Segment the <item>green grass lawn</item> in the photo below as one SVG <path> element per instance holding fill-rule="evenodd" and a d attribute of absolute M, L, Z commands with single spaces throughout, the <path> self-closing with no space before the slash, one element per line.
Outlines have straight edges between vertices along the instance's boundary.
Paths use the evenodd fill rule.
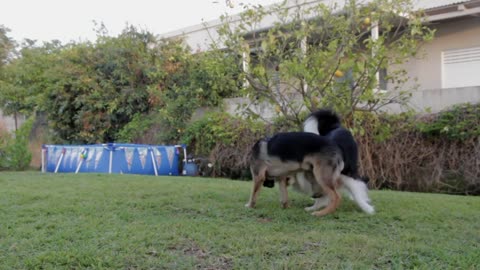
<path fill-rule="evenodd" d="M 77 269 L 81 268 L 102 269 L 319 269 L 345 268 L 350 269 L 400 269 L 409 268 L 432 269 L 480 269 L 480 197 L 470 197 L 386 191 L 372 191 L 371 196 L 377 211 L 375 215 L 369 216 L 359 211 L 347 198 L 335 214 L 320 218 L 312 216 L 302 208 L 313 203 L 307 196 L 290 191 L 291 208 L 280 209 L 278 188 L 261 190 L 256 210 L 244 208 L 252 183 L 219 179 L 122 175 L 74 174 L 8 173 L 1 172 L 0 177 L 0 269 Z"/>

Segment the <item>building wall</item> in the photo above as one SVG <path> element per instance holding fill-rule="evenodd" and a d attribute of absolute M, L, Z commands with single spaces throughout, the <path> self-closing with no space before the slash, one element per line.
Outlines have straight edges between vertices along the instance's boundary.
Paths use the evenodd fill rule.
<path fill-rule="evenodd" d="M 421 90 L 413 92 L 409 104 L 408 108 L 403 108 L 395 104 L 385 107 L 385 110 L 392 113 L 398 113 L 404 111 L 409 108 L 414 109 L 417 112 L 421 113 L 430 112 L 435 113 L 449 108 L 456 104 L 467 103 L 480 103 L 480 85 L 475 87 L 469 87 L 437 89 L 433 89 Z"/>
<path fill-rule="evenodd" d="M 0 129 L 4 129 L 10 132 L 11 131 L 15 131 L 15 119 L 11 116 L 4 115 L 2 111 L 0 109 Z M 17 126 L 19 127 L 24 123 L 25 119 L 25 117 L 19 114 L 17 116 Z"/>
<path fill-rule="evenodd" d="M 475 87 L 450 88 L 446 89 L 430 89 L 414 93 L 411 100 L 411 105 L 414 109 L 418 111 L 422 111 L 428 108 L 433 112 L 437 112 L 445 109 L 455 104 L 466 103 L 476 103 L 480 102 L 480 86 Z"/>
<path fill-rule="evenodd" d="M 198 25 L 182 29 L 168 33 L 160 35 L 160 38 L 169 39 L 177 39 L 175 38 L 183 39 L 185 43 L 190 47 L 193 52 L 203 51 L 207 51 L 214 42 L 218 42 L 218 36 L 217 30 L 221 23 L 218 19 L 217 21 L 211 22 L 210 25 Z"/>
<path fill-rule="evenodd" d="M 423 45 L 421 49 L 419 57 L 410 61 L 403 66 L 411 77 L 418 78 L 419 90 L 442 89 L 442 51 L 453 49 L 459 49 L 480 46 L 480 17 L 469 17 L 467 18 L 453 20 L 436 24 L 432 24 L 436 30 L 435 38 L 430 42 Z M 412 79 L 406 86 L 412 86 L 416 83 Z M 421 57 L 424 53 L 426 57 Z"/>
<path fill-rule="evenodd" d="M 223 46 L 219 40 L 219 36 L 217 32 L 218 28 L 223 25 L 222 20 L 219 19 L 180 29 L 179 30 L 159 35 L 160 38 L 170 39 L 171 38 L 183 38 L 186 44 L 191 47 L 192 51 L 203 51 L 208 50 L 213 42 L 215 42 L 218 48 L 222 48 Z M 327 6 L 334 8 L 334 10 L 340 10 L 344 3 L 344 0 L 287 0 L 286 6 L 288 10 L 294 11 L 298 8 L 303 9 L 307 9 L 321 2 Z M 256 23 L 252 29 L 248 29 L 249 32 L 254 32 L 263 29 L 271 27 L 274 23 L 279 22 L 279 18 L 274 15 L 265 15 L 260 22 Z M 228 20 L 230 27 L 234 29 L 238 24 L 241 19 L 239 14 L 231 15 Z M 279 0 L 278 3 L 283 2 Z"/>

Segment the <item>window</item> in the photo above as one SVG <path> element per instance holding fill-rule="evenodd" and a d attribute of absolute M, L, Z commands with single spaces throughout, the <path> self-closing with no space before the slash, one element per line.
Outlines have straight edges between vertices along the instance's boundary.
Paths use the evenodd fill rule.
<path fill-rule="evenodd" d="M 379 79 L 378 83 L 378 87 L 375 88 L 374 91 L 380 93 L 387 91 L 388 84 L 387 69 L 385 68 L 380 68 L 378 74 L 378 79 Z M 353 89 L 354 85 L 355 87 L 355 82 L 352 69 L 349 69 L 345 74 L 343 77 L 336 79 L 338 83 L 339 82 L 343 82 L 348 81 L 351 88 Z"/>
<path fill-rule="evenodd" d="M 468 87 L 471 86 L 480 86 L 480 47 L 473 47 L 469 48 L 442 51 L 442 88 Z"/>

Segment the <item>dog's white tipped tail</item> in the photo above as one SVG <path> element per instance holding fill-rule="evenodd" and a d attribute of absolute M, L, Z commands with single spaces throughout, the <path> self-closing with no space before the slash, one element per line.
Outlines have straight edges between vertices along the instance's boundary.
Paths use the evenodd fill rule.
<path fill-rule="evenodd" d="M 366 213 L 369 214 L 374 214 L 375 211 L 373 206 L 369 204 L 370 200 L 368 196 L 368 189 L 367 185 L 363 182 L 344 175 L 341 175 L 342 181 L 346 189 L 350 192 L 353 197 L 354 202 Z"/>
<path fill-rule="evenodd" d="M 306 119 L 304 123 L 304 129 L 303 127 L 304 132 L 308 132 L 316 134 L 319 134 L 318 127 L 318 122 L 316 118 L 312 116 Z"/>

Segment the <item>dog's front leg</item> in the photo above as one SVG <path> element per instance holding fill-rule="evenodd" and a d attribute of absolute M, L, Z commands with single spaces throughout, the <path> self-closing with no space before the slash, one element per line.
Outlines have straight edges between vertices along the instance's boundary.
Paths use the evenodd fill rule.
<path fill-rule="evenodd" d="M 288 198 L 288 189 L 287 191 L 288 183 L 288 178 L 286 177 L 280 177 L 279 187 L 280 191 L 280 195 L 281 207 L 284 208 L 284 209 L 289 207 Z"/>

